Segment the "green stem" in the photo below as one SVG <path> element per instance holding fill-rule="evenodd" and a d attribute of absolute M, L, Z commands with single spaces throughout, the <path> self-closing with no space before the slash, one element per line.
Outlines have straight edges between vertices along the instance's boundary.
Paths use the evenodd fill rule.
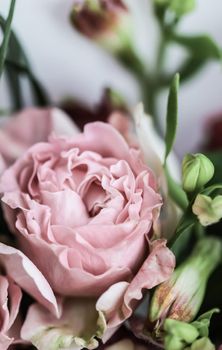
<path fill-rule="evenodd" d="M 157 52 L 156 58 L 156 62 L 152 76 L 150 77 L 145 86 L 144 93 L 144 104 L 147 111 L 152 117 L 154 122 L 154 124 L 157 130 L 161 133 L 161 130 L 160 125 L 158 120 L 157 103 L 158 94 L 162 84 L 161 83 L 162 77 L 164 73 L 163 72 L 163 68 L 166 50 L 167 44 L 167 39 L 164 26 L 162 22 L 159 19 L 160 35 L 161 33 L 160 43 Z"/>
<path fill-rule="evenodd" d="M 146 69 L 142 61 L 138 55 L 137 54 L 132 44 L 133 43 L 128 43 L 128 45 L 118 52 L 117 57 L 121 64 L 122 64 L 135 75 L 141 86 L 142 87 L 146 80 L 147 76 Z"/>
<path fill-rule="evenodd" d="M 12 21 L 15 7 L 16 0 L 12 0 L 10 6 L 10 8 L 6 23 L 6 27 L 5 29 L 4 36 L 1 47 L 0 48 L 0 78 L 1 76 L 3 71 L 8 49 L 8 46 L 10 38 Z"/>

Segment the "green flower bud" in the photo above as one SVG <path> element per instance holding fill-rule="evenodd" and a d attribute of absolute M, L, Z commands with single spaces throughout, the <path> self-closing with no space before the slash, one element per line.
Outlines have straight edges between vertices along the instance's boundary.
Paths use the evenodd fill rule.
<path fill-rule="evenodd" d="M 164 340 L 164 345 L 166 350 L 183 350 L 184 348 L 184 344 L 182 340 L 179 340 L 181 339 L 177 337 L 172 335 L 167 335 Z"/>
<path fill-rule="evenodd" d="M 218 195 L 213 199 L 210 197 L 205 195 L 199 194 L 198 194 L 196 198 L 192 207 L 193 212 L 198 218 L 201 224 L 201 225 L 206 226 L 211 225 L 218 222 L 222 217 L 222 195 Z"/>
<path fill-rule="evenodd" d="M 220 261 L 222 249 L 221 246 L 221 242 L 218 238 L 209 237 L 201 240 L 197 243 L 192 253 L 188 259 L 176 269 L 169 280 L 163 283 L 156 289 L 152 298 L 149 313 L 149 319 L 151 322 L 162 323 L 167 318 L 189 322 L 193 320 L 200 308 L 205 292 L 207 282 L 210 275 Z"/>
<path fill-rule="evenodd" d="M 215 350 L 215 346 L 212 343 L 209 338 L 208 338 L 205 337 L 201 338 L 195 341 L 190 347 L 187 347 L 183 350 Z"/>
<path fill-rule="evenodd" d="M 213 176 L 214 174 L 214 167 L 213 163 L 205 156 L 206 155 L 200 154 L 191 155 L 193 154 L 188 154 L 184 157 L 182 165 L 182 179 L 183 187 L 186 192 L 192 192 L 200 190 Z"/>
<path fill-rule="evenodd" d="M 208 337 L 209 333 L 209 327 L 211 318 L 213 314 L 219 312 L 219 309 L 213 309 L 199 316 L 197 320 L 191 323 L 187 323 L 171 319 L 166 319 L 163 324 L 162 337 L 164 341 L 165 350 L 215 350 L 215 348 Z"/>
<path fill-rule="evenodd" d="M 183 322 L 171 319 L 166 319 L 164 323 L 164 329 L 167 333 L 172 335 L 176 337 L 182 341 L 188 343 L 188 344 L 192 343 L 198 338 L 199 334 L 198 330 L 193 326 L 190 324 Z"/>

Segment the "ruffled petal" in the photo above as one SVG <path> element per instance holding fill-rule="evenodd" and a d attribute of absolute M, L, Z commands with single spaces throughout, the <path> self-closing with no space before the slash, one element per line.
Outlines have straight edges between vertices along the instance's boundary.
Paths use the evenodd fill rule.
<path fill-rule="evenodd" d="M 99 310 L 105 314 L 109 327 L 116 327 L 125 320 L 130 317 L 138 302 L 142 297 L 142 289 L 151 289 L 157 285 L 167 280 L 172 273 L 175 266 L 175 258 L 173 254 L 166 246 L 166 240 L 155 240 L 150 246 L 150 252 L 147 258 L 132 281 L 131 283 L 120 282 L 117 284 L 110 287 L 99 299 L 96 306 L 98 311 Z"/>

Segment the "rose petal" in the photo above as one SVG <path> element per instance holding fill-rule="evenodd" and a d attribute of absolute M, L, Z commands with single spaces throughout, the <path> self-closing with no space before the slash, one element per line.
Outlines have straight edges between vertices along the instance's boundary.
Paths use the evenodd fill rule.
<path fill-rule="evenodd" d="M 88 150 L 93 151 L 98 153 L 104 157 L 112 157 L 118 159 L 122 159 L 129 160 L 129 148 L 123 137 L 110 125 L 105 123 L 100 122 L 88 123 L 84 128 L 84 133 L 77 135 L 73 144 L 79 147 L 81 151 Z M 100 141 L 98 143 L 98 137 Z"/>
<path fill-rule="evenodd" d="M 101 338 L 106 329 L 106 324 L 102 313 L 96 311 L 95 306 L 95 301 L 91 299 L 69 299 L 64 302 L 61 318 L 57 319 L 40 305 L 36 304 L 30 306 L 27 316 L 21 331 L 21 335 L 23 339 L 29 341 L 36 346 L 38 350 L 52 349 L 71 349 L 76 350 L 86 348 L 93 349 L 98 347 L 98 340 L 95 338 Z"/>
<path fill-rule="evenodd" d="M 6 164 L 1 154 L 0 155 L 0 175 L 3 173 L 6 168 Z"/>
<path fill-rule="evenodd" d="M 10 307 L 10 316 L 8 325 L 8 329 L 12 327 L 13 325 L 14 324 L 19 312 L 20 304 L 22 297 L 22 292 L 19 286 L 14 283 L 14 282 L 10 280 L 9 283 L 9 290 L 8 288 Z"/>
<path fill-rule="evenodd" d="M 68 115 L 61 110 L 57 108 L 53 108 L 51 109 L 50 110 L 50 114 L 52 121 L 52 128 L 51 132 L 54 131 L 56 135 L 72 136 L 72 137 L 78 134 L 79 134 L 80 130 L 78 128 Z"/>
<path fill-rule="evenodd" d="M 30 146 L 38 142 L 47 141 L 49 135 L 53 132 L 59 135 L 69 136 L 73 136 L 79 132 L 78 128 L 64 112 L 56 108 L 40 109 L 42 108 L 28 108 L 5 121 L 0 131 L 0 152 L 8 165 L 14 162 Z"/>
<path fill-rule="evenodd" d="M 59 314 L 58 305 L 54 294 L 49 284 L 45 278 L 42 274 L 36 267 L 23 253 L 16 249 L 12 247 L 0 243 L 0 262 L 4 267 L 7 273 L 17 284 L 52 312 L 57 315 Z"/>
<path fill-rule="evenodd" d="M 0 349 L 3 350 L 7 350 L 10 345 L 12 344 L 13 341 L 14 340 L 5 335 L 0 333 Z"/>

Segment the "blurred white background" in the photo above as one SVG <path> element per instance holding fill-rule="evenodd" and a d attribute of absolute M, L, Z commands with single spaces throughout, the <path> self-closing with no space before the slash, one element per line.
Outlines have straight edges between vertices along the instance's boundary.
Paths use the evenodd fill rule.
<path fill-rule="evenodd" d="M 25 49 L 34 71 L 39 79 L 44 85 L 50 94 L 52 101 L 56 103 L 65 97 L 70 96 L 79 98 L 92 104 L 99 100 L 103 87 L 110 86 L 120 91 L 133 107 L 140 99 L 139 90 L 134 78 L 120 67 L 108 54 L 74 31 L 69 22 L 69 14 L 74 0 L 17 0 L 16 9 L 13 22 L 13 26 Z M 204 70 L 180 89 L 180 115 L 179 126 L 176 143 L 176 149 L 179 155 L 189 151 L 194 150 L 204 136 L 203 129 L 204 120 L 215 112 L 222 111 L 222 65 L 217 62 L 206 65 Z M 221 20 L 222 0 L 197 0 L 197 10 L 185 18 L 181 24 L 181 31 L 188 33 L 209 33 L 222 48 L 222 24 Z M 136 30 L 135 43 L 144 60 L 152 61 L 153 54 L 157 43 L 157 36 L 156 27 L 150 11 L 150 0 L 128 0 L 133 11 Z M 0 107 L 7 107 L 8 100 L 5 82 L 1 79 L 0 86 Z M 178 60 L 180 52 L 173 49 L 168 58 L 169 63 L 172 67 Z M 166 94 L 162 93 L 159 106 L 161 118 L 164 119 L 165 113 Z M 9 0 L 0 0 L 0 12 L 6 16 L 10 2 Z"/>

